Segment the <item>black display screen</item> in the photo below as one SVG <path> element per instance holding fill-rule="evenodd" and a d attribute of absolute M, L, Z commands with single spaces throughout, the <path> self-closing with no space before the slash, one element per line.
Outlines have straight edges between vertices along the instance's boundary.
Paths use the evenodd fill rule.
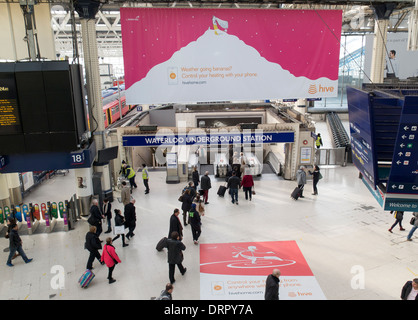
<path fill-rule="evenodd" d="M 6 135 L 20 133 L 22 132 L 21 123 L 18 107 L 17 99 L 17 95 L 14 74 L 12 73 L 0 73 L 0 135 Z"/>

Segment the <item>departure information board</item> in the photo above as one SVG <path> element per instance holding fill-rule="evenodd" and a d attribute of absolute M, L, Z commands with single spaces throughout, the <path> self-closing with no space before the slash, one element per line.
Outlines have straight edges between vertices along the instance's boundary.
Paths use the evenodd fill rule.
<path fill-rule="evenodd" d="M 1 73 L 0 76 L 0 135 L 4 135 L 20 133 L 22 132 L 21 124 L 18 107 L 17 100 L 17 95 L 15 81 L 13 73 Z"/>
<path fill-rule="evenodd" d="M 399 125 L 399 129 L 395 145 L 393 161 L 388 183 L 387 192 L 389 193 L 404 194 L 413 194 L 418 195 L 418 148 L 418 96 L 406 96 L 404 102 L 403 109 Z"/>

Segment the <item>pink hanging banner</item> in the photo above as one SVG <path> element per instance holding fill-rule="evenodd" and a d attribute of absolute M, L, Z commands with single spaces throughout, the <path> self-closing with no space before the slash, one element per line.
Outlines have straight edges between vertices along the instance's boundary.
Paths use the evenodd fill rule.
<path fill-rule="evenodd" d="M 336 96 L 337 90 L 342 10 L 225 9 L 121 8 L 122 37 L 127 95 L 128 104 L 239 100 L 243 101 L 265 99 L 308 98 Z"/>

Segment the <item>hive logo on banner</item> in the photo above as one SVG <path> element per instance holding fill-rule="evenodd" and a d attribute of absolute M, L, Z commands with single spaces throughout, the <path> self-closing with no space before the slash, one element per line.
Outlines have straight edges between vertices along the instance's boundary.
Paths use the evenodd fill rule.
<path fill-rule="evenodd" d="M 127 103 L 132 104 L 189 103 L 211 101 L 244 101 L 272 99 L 329 97 L 336 96 L 337 90 L 342 14 L 342 10 L 276 10 L 167 8 L 121 8 L 122 39 L 125 70 L 125 83 Z"/>
<path fill-rule="evenodd" d="M 167 72 L 168 74 L 168 84 L 171 85 L 177 85 L 178 83 L 178 71 L 177 67 L 169 67 Z"/>
<path fill-rule="evenodd" d="M 310 85 L 309 88 L 308 93 L 312 95 L 317 93 L 317 90 L 316 85 Z"/>
<path fill-rule="evenodd" d="M 278 241 L 273 242 L 232 243 L 210 244 L 200 244 L 200 299 L 205 300 L 215 299 L 220 300 L 264 299 L 265 281 L 268 275 L 272 273 L 273 269 L 281 269 L 279 296 L 282 300 L 296 299 L 326 299 L 312 272 L 306 262 L 295 241 Z"/>
<path fill-rule="evenodd" d="M 334 87 L 332 86 L 323 86 L 320 84 L 319 84 L 317 89 L 317 86 L 313 84 L 309 86 L 308 92 L 310 95 L 314 95 L 318 93 L 322 94 L 323 93 L 330 93 L 334 92 Z"/>

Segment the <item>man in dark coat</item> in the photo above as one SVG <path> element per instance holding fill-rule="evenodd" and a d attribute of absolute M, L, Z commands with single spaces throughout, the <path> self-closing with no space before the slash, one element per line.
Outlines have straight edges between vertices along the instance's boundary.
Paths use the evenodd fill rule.
<path fill-rule="evenodd" d="M 131 199 L 130 203 L 126 205 L 125 206 L 124 211 L 125 221 L 125 225 L 129 230 L 125 237 L 130 241 L 130 237 L 134 236 L 133 230 L 134 231 L 136 227 L 136 209 L 134 205 L 135 203 L 135 199 Z"/>
<path fill-rule="evenodd" d="M 192 234 L 192 239 L 193 237 L 194 244 L 198 244 L 198 240 L 201 234 L 201 220 L 200 215 L 196 208 L 196 204 L 194 202 L 189 212 L 190 222 Z"/>
<path fill-rule="evenodd" d="M 209 172 L 207 170 L 204 175 L 201 178 L 201 189 L 203 192 L 203 199 L 205 204 L 208 204 L 208 196 L 209 190 L 211 187 L 211 180 L 209 176 Z"/>
<path fill-rule="evenodd" d="M 280 270 L 278 269 L 274 269 L 272 273 L 267 277 L 266 281 L 265 296 L 265 300 L 279 300 L 279 285 L 280 279 L 279 281 L 280 274 Z"/>
<path fill-rule="evenodd" d="M 404 300 L 418 300 L 418 278 L 416 278 L 411 281 L 407 281 L 403 287 L 401 293 L 401 299 Z"/>
<path fill-rule="evenodd" d="M 90 225 L 95 226 L 96 228 L 96 233 L 99 237 L 102 231 L 102 219 L 104 219 L 104 217 L 99 207 L 99 203 L 97 199 L 93 199 L 91 208 L 90 209 L 90 217 L 88 221 Z"/>
<path fill-rule="evenodd" d="M 95 226 L 90 226 L 89 232 L 86 234 L 85 241 L 85 249 L 87 249 L 88 250 L 90 254 L 88 260 L 86 269 L 92 270 L 91 269 L 93 268 L 93 264 L 95 257 L 102 265 L 104 264 L 101 260 L 101 256 L 98 250 L 102 249 L 102 246 L 100 240 L 97 235 L 96 228 Z"/>
<path fill-rule="evenodd" d="M 187 188 L 184 192 L 182 196 L 182 208 L 181 206 L 183 213 L 183 220 L 184 226 L 187 226 L 188 223 L 187 222 L 188 212 L 190 209 L 194 198 L 191 195 L 191 190 Z"/>
<path fill-rule="evenodd" d="M 111 208 L 111 204 L 108 198 L 105 198 L 103 202 L 103 213 L 107 220 L 108 228 L 106 232 L 104 233 L 109 233 L 112 231 L 111 224 L 112 215 Z"/>
<path fill-rule="evenodd" d="M 240 188 L 241 184 L 240 178 L 235 174 L 237 173 L 233 171 L 232 174 L 233 175 L 229 178 L 227 183 L 227 187 L 230 191 L 229 190 L 231 197 L 233 205 L 235 202 L 238 206 L 238 189 Z"/>
<path fill-rule="evenodd" d="M 170 222 L 169 229 L 168 238 L 170 238 L 173 231 L 178 232 L 179 236 L 180 236 L 180 240 L 182 240 L 183 234 L 182 232 L 183 228 L 179 218 L 180 210 L 177 208 L 176 208 L 170 218 Z"/>
<path fill-rule="evenodd" d="M 18 233 L 18 225 L 16 224 L 12 224 L 11 226 L 10 224 L 9 241 L 9 256 L 6 264 L 10 267 L 14 267 L 11 261 L 14 256 L 16 252 L 18 252 L 22 258 L 25 262 L 25 263 L 29 263 L 34 259 L 29 259 L 26 255 L 22 247 L 22 241 Z"/>
<path fill-rule="evenodd" d="M 179 234 L 177 232 L 173 232 L 169 238 L 166 243 L 168 251 L 169 276 L 170 282 L 172 285 L 175 281 L 174 276 L 175 268 L 176 264 L 180 272 L 183 276 L 188 269 L 183 267 L 182 263 L 183 259 L 183 252 L 186 248 L 184 244 L 181 242 Z"/>

